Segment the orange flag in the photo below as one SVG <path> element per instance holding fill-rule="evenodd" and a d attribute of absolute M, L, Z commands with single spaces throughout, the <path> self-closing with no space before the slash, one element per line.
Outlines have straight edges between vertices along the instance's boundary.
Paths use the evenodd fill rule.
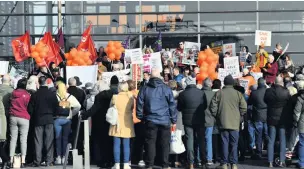
<path fill-rule="evenodd" d="M 12 40 L 11 44 L 13 51 L 14 56 L 16 61 L 19 62 L 21 62 L 29 58 L 30 54 L 30 36 L 28 32 L 25 33 L 25 34 L 20 37 L 16 38 Z"/>
<path fill-rule="evenodd" d="M 92 25 L 90 25 L 83 33 L 81 40 L 77 48 L 78 50 L 82 50 L 90 52 L 91 55 L 90 58 L 92 62 L 96 62 L 95 61 L 97 57 L 97 51 L 96 53 L 94 42 L 91 37 L 90 33 Z"/>
<path fill-rule="evenodd" d="M 54 42 L 52 36 L 50 32 L 46 32 L 44 36 L 41 40 L 48 46 L 49 50 L 46 59 L 45 57 L 46 66 L 47 66 L 52 62 L 53 62 L 57 65 L 58 65 L 63 61 L 59 53 L 60 52 L 60 48 L 58 44 Z"/>

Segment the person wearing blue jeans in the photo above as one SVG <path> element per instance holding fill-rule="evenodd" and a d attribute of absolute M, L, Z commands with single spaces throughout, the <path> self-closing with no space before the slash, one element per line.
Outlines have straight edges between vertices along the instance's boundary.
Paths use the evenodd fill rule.
<path fill-rule="evenodd" d="M 221 164 L 237 164 L 238 162 L 238 145 L 239 135 L 239 131 L 235 130 L 221 130 L 221 137 L 223 154 L 222 155 Z M 229 152 L 229 148 L 231 148 L 230 150 Z"/>
<path fill-rule="evenodd" d="M 299 133 L 298 149 L 299 162 L 298 163 L 299 166 L 298 167 L 302 169 L 303 167 L 304 169 L 304 133 Z"/>
<path fill-rule="evenodd" d="M 261 158 L 262 156 L 262 149 L 263 139 L 263 135 L 264 133 L 264 137 L 267 141 L 268 139 L 268 130 L 267 123 L 263 122 L 254 122 L 255 131 L 256 135 L 256 154 L 258 158 Z"/>
<path fill-rule="evenodd" d="M 55 135 L 56 143 L 56 151 L 57 155 L 56 164 L 61 164 L 64 162 L 65 158 L 66 149 L 68 142 L 68 138 L 71 131 L 71 120 L 66 118 L 57 118 L 54 122 Z"/>
<path fill-rule="evenodd" d="M 130 138 L 125 138 L 113 137 L 114 141 L 114 160 L 115 164 L 118 163 L 120 163 L 121 159 L 120 161 L 121 154 L 120 149 L 121 151 L 121 143 L 123 146 L 123 162 L 124 164 L 129 163 L 130 159 Z"/>
<path fill-rule="evenodd" d="M 213 156 L 212 141 L 213 127 L 206 127 L 205 133 L 206 147 L 206 154 L 207 162 L 210 166 L 212 163 Z"/>
<path fill-rule="evenodd" d="M 268 152 L 267 150 L 268 156 L 268 161 L 271 165 L 273 163 L 274 157 L 274 149 L 277 131 L 279 132 L 280 151 L 280 162 L 285 164 L 285 159 L 286 159 L 285 155 L 286 151 L 286 145 L 285 128 L 283 127 L 269 126 L 268 129 L 269 136 L 268 147 Z"/>

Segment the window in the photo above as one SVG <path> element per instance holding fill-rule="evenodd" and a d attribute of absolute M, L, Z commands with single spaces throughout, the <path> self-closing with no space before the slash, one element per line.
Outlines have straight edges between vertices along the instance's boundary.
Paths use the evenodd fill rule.
<path fill-rule="evenodd" d="M 99 12 L 102 13 L 110 13 L 111 11 L 111 10 L 110 6 L 100 6 L 99 8 Z"/>
<path fill-rule="evenodd" d="M 119 12 L 123 13 L 126 12 L 126 6 L 120 6 L 119 11 Z"/>
<path fill-rule="evenodd" d="M 169 12 L 170 10 L 169 9 L 169 5 L 159 5 L 159 12 Z"/>
<path fill-rule="evenodd" d="M 86 11 L 84 12 L 91 13 L 96 13 L 96 6 L 86 6 Z"/>

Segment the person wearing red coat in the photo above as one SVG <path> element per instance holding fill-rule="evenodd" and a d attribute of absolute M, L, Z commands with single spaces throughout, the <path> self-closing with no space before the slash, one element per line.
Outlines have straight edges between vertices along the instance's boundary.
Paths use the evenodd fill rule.
<path fill-rule="evenodd" d="M 265 68 L 263 68 L 263 73 L 265 77 L 266 82 L 269 86 L 269 84 L 273 84 L 275 81 L 276 75 L 277 77 L 278 70 L 278 66 L 277 62 L 274 62 L 274 57 L 275 56 L 271 55 L 269 57 L 269 62 L 267 63 Z"/>

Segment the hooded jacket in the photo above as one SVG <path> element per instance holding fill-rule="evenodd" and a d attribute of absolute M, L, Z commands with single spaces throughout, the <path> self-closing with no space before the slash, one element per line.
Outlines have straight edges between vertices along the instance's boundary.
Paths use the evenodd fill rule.
<path fill-rule="evenodd" d="M 10 112 L 9 114 L 12 116 L 21 118 L 29 120 L 30 118 L 30 116 L 27 110 L 28 104 L 30 100 L 30 95 L 26 90 L 22 89 L 17 89 L 15 90 L 14 90 L 11 97 L 11 101 Z"/>
<path fill-rule="evenodd" d="M 250 96 L 248 101 L 248 105 L 252 105 L 252 117 L 254 122 L 266 122 L 267 118 L 267 105 L 264 101 L 264 98 L 266 90 L 267 89 L 265 85 L 259 84 L 259 86 L 257 90 L 253 91 L 252 92 Z"/>
<path fill-rule="evenodd" d="M 273 84 L 275 81 L 278 71 L 278 64 L 277 62 L 273 62 L 271 65 L 271 67 L 267 69 L 267 72 L 265 72 L 265 79 L 267 84 Z"/>
<path fill-rule="evenodd" d="M 304 91 L 302 90 L 298 92 L 300 93 L 299 94 L 297 98 L 296 104 L 293 111 L 293 116 L 294 126 L 297 126 L 299 133 L 304 133 Z"/>
<path fill-rule="evenodd" d="M 172 90 L 160 79 L 158 78 L 151 78 L 148 83 L 147 85 L 140 89 L 140 91 L 137 100 L 137 104 L 136 111 L 137 117 L 141 120 L 145 120 L 146 122 L 150 122 L 154 124 L 159 125 L 169 126 L 172 124 L 176 124 L 177 118 L 176 106 Z"/>
<path fill-rule="evenodd" d="M 185 125 L 190 126 L 198 124 L 203 124 L 204 120 L 204 103 L 205 101 L 204 92 L 197 88 L 196 85 L 192 84 L 193 85 L 188 85 L 184 91 L 179 94 L 177 107 L 178 111 L 182 111 L 183 123 Z"/>
<path fill-rule="evenodd" d="M 216 92 L 214 91 L 209 87 L 203 87 L 202 90 L 203 91 L 205 95 L 205 99 L 206 99 L 204 103 L 205 104 L 204 109 L 205 107 L 204 114 L 204 121 L 205 127 L 213 127 L 215 122 L 215 118 L 212 114 L 210 110 L 210 105 L 211 101 L 214 96 Z"/>
<path fill-rule="evenodd" d="M 288 118 L 288 112 L 289 114 L 290 110 L 288 110 L 288 103 L 291 97 L 288 90 L 284 87 L 276 84 L 274 85 L 272 85 L 271 88 L 270 88 L 266 90 L 264 100 L 267 105 L 267 121 L 268 125 L 275 126 L 285 126 L 286 124 L 286 118 Z"/>

